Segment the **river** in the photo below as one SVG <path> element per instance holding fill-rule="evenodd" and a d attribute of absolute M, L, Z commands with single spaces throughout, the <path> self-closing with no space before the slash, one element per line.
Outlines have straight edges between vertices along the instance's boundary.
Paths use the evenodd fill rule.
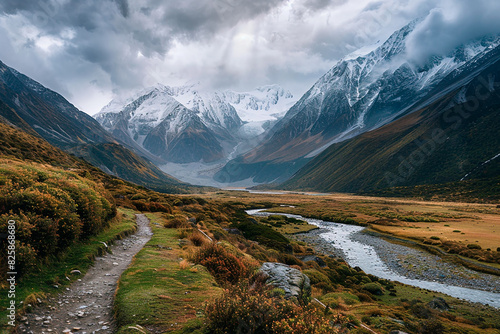
<path fill-rule="evenodd" d="M 334 247 L 343 250 L 344 258 L 351 267 L 359 267 L 366 273 L 374 275 L 380 278 L 396 281 L 409 285 L 433 291 L 444 293 L 453 297 L 488 305 L 498 308 L 500 308 L 500 293 L 493 292 L 457 286 L 426 280 L 410 278 L 399 274 L 392 270 L 379 256 L 372 246 L 353 240 L 353 236 L 364 229 L 363 227 L 338 223 L 328 222 L 316 219 L 306 218 L 298 215 L 264 212 L 266 209 L 247 210 L 248 215 L 259 216 L 267 216 L 273 214 L 278 214 L 303 220 L 328 231 L 320 234 L 321 238 Z M 390 243 L 380 238 L 379 242 L 386 243 Z"/>

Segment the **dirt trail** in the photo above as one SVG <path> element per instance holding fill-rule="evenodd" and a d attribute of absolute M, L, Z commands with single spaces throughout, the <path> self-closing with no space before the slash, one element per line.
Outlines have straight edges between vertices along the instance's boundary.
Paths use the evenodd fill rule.
<path fill-rule="evenodd" d="M 112 253 L 96 259 L 94 266 L 89 269 L 85 276 L 74 283 L 65 291 L 59 295 L 49 299 L 47 305 L 37 308 L 31 313 L 22 318 L 19 328 L 19 333 L 31 333 L 35 334 L 52 333 L 71 333 L 86 334 L 97 333 L 101 334 L 112 333 L 116 329 L 113 320 L 113 299 L 119 277 L 131 262 L 134 255 L 140 250 L 152 236 L 148 218 L 144 215 L 138 214 L 136 218 L 138 229 L 135 234 L 123 240 L 117 241 L 111 247 Z"/>

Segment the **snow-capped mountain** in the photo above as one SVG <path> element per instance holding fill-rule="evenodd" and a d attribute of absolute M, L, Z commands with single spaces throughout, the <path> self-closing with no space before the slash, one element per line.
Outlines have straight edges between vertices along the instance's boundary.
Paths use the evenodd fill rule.
<path fill-rule="evenodd" d="M 420 188 L 409 188 L 425 197 L 433 187 L 440 187 L 445 191 L 452 191 L 454 199 L 465 194 L 480 197 L 482 193 L 493 194 L 500 172 L 500 135 L 500 113 L 498 108 L 500 101 L 500 87 L 497 82 L 500 77 L 500 45 L 482 57 L 453 72 L 422 100 L 423 107 L 411 112 L 380 128 L 332 145 L 302 168 L 290 179 L 279 185 L 280 189 L 286 189 L 328 192 L 382 192 L 386 196 L 397 193 L 399 197 L 406 187 L 425 185 Z M 396 191 L 387 188 L 398 187 Z M 438 139 L 438 133 L 443 135 Z"/>
<path fill-rule="evenodd" d="M 102 109 L 95 117 L 103 127 L 109 131 L 117 138 L 129 144 L 148 151 L 170 162 L 183 163 L 203 162 L 208 163 L 225 159 L 245 149 L 250 149 L 258 143 L 258 136 L 282 117 L 295 101 L 289 92 L 276 85 L 260 87 L 251 92 L 218 91 L 212 92 L 201 90 L 199 84 L 173 87 L 158 85 L 138 92 L 132 96 L 122 99 L 115 99 Z"/>
<path fill-rule="evenodd" d="M 403 114 L 410 112 L 417 103 L 422 107 L 423 99 L 448 76 L 453 73 L 465 70 L 477 59 L 481 58 L 499 44 L 498 36 L 480 39 L 458 47 L 447 55 L 430 57 L 422 66 L 411 61 L 406 52 L 406 41 L 420 21 L 416 20 L 391 35 L 385 42 L 363 55 L 358 51 L 340 60 L 335 66 L 316 82 L 313 86 L 287 113 L 269 132 L 263 144 L 234 161 L 230 162 L 216 177 L 236 181 L 250 178 L 257 182 L 269 182 L 288 178 L 309 160 L 334 143 L 342 141 L 386 124 Z M 238 170 L 233 176 L 228 170 Z"/>
<path fill-rule="evenodd" d="M 239 129 L 239 136 L 248 137 L 253 137 L 261 134 L 273 124 L 285 115 L 285 114 L 296 101 L 290 92 L 277 85 L 270 85 L 257 88 L 249 92 L 238 92 L 230 90 L 211 92 L 205 92 L 201 91 L 195 86 L 191 86 L 187 89 L 177 89 L 172 95 L 185 106 L 190 109 L 199 112 L 205 120 L 210 121 L 223 127 L 230 130 Z M 243 123 L 239 123 L 235 121 L 234 112 Z"/>

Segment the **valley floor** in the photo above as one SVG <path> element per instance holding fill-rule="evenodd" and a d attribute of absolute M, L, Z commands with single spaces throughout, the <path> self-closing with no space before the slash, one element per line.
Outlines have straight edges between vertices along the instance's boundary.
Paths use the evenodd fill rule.
<path fill-rule="evenodd" d="M 274 192 L 222 191 L 204 196 L 230 203 L 240 203 L 253 208 L 270 208 L 272 212 L 295 214 L 328 221 L 366 226 L 373 230 L 417 243 L 428 249 L 434 248 L 446 253 L 474 269 L 481 269 L 481 263 L 500 273 L 500 207 L 494 204 L 486 204 L 451 202 L 438 202 L 409 199 L 360 196 L 345 194 L 333 194 Z M 463 262 L 458 258 L 471 259 Z"/>

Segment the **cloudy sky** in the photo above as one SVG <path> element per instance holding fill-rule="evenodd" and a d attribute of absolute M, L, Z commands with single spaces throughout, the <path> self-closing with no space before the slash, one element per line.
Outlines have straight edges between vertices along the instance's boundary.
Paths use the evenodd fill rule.
<path fill-rule="evenodd" d="M 486 34 L 500 32 L 500 0 L 211 0 L 0 0 L 0 60 L 63 95 L 83 111 L 94 115 L 115 96 L 159 83 L 170 85 L 181 85 L 188 82 L 200 82 L 208 89 L 222 89 L 249 90 L 260 85 L 278 83 L 299 97 L 323 74 L 345 55 L 363 46 L 385 39 L 393 32 L 415 18 L 425 17 L 407 43 L 409 58 L 417 62 L 433 54 L 445 53 L 465 41 Z"/>

